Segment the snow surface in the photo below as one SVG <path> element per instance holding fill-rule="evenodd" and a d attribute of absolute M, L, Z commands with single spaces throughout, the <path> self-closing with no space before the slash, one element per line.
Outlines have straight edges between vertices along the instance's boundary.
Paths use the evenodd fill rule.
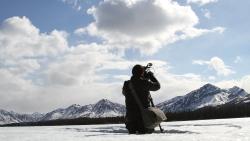
<path fill-rule="evenodd" d="M 250 118 L 239 118 L 237 119 L 225 119 L 211 120 L 189 121 L 170 122 L 162 123 L 162 127 L 165 129 L 165 133 L 159 133 L 159 128 L 156 128 L 156 133 L 144 135 L 128 135 L 127 131 L 124 124 L 95 125 L 64 126 L 58 126 L 36 127 L 4 127 L 0 128 L 0 141 L 115 141 L 119 140 L 126 141 L 187 141 L 250 141 L 250 126 Z"/>

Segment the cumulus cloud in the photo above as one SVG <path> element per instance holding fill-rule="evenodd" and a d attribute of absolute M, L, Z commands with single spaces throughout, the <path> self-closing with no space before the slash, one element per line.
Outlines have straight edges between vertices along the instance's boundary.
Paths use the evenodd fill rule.
<path fill-rule="evenodd" d="M 35 97 L 36 93 L 32 93 L 34 92 L 34 88 L 32 82 L 33 81 L 23 79 L 23 78 L 10 72 L 10 71 L 4 69 L 0 69 L 0 76 L 1 80 L 0 85 L 0 97 L 1 95 L 0 104 L 1 109 L 14 110 L 22 111 L 23 112 L 27 108 L 28 112 L 30 110 L 32 106 L 36 107 L 36 105 L 34 101 L 30 101 L 35 99 L 32 98 Z"/>
<path fill-rule="evenodd" d="M 129 69 L 136 62 L 124 60 L 121 56 L 110 51 L 110 47 L 100 44 L 80 44 L 70 47 L 67 42 L 67 33 L 62 31 L 55 30 L 50 33 L 41 33 L 38 28 L 34 26 L 28 18 L 24 17 L 13 17 L 8 19 L 7 19 L 1 24 L 0 33 L 0 76 L 2 80 L 0 84 L 0 93 L 1 97 L 0 102 L 0 106 L 5 109 L 27 112 L 36 111 L 47 111 L 59 107 L 67 106 L 74 103 L 85 104 L 93 103 L 102 98 L 108 98 L 115 101 L 124 102 L 123 98 L 120 94 L 122 82 L 111 82 L 110 79 L 114 79 L 116 75 L 109 76 L 109 73 L 104 71 L 112 70 L 116 70 L 116 71 Z M 97 90 L 106 90 L 104 91 L 95 91 Z"/>
<path fill-rule="evenodd" d="M 242 58 L 243 57 L 237 56 L 236 57 L 234 61 L 235 64 L 237 64 L 243 61 Z"/>
<path fill-rule="evenodd" d="M 213 32 L 218 32 L 218 28 L 210 29 L 201 29 L 194 27 L 200 22 L 197 16 L 190 6 L 180 6 L 177 2 L 170 0 L 132 0 L 134 1 L 126 0 L 108 0 L 106 1 L 100 2 L 98 6 L 94 6 L 88 10 L 88 13 L 93 16 L 95 21 L 91 23 L 86 27 L 77 29 L 75 32 L 77 34 L 87 34 L 99 37 L 103 39 L 105 43 L 110 44 L 115 47 L 122 48 L 136 48 L 140 50 L 144 54 L 152 54 L 156 52 L 160 48 L 165 45 L 181 40 L 192 38 L 203 35 L 203 34 Z"/>
<path fill-rule="evenodd" d="M 211 12 L 207 9 L 201 9 L 201 10 L 204 15 L 204 17 L 206 17 L 208 19 L 212 18 L 211 17 Z"/>
<path fill-rule="evenodd" d="M 5 68 L 14 73 L 22 75 L 26 75 L 40 68 L 40 63 L 37 58 L 53 56 L 57 56 L 67 48 L 67 41 L 66 39 L 67 33 L 55 30 L 48 34 L 46 33 L 40 33 L 39 29 L 32 25 L 29 19 L 25 17 L 13 17 L 5 20 L 0 26 L 0 57 L 1 55 L 0 66 L 1 68 Z"/>
<path fill-rule="evenodd" d="M 94 102 L 102 98 L 107 98 L 111 99 L 118 93 L 113 90 L 117 90 L 119 85 L 116 83 L 109 83 L 107 84 L 99 82 L 105 78 L 101 79 L 102 74 L 97 74 L 97 71 L 105 70 L 105 64 L 114 64 L 108 68 L 113 69 L 119 68 L 123 59 L 116 55 L 108 52 L 108 48 L 102 45 L 92 44 L 82 44 L 72 47 L 68 46 L 66 32 L 54 30 L 50 33 L 40 33 L 39 29 L 32 24 L 28 18 L 24 17 L 12 17 L 3 22 L 0 29 L 0 75 L 1 79 L 0 88 L 0 96 L 1 94 L 0 104 L 1 108 L 25 112 L 40 111 L 47 111 L 55 108 L 67 106 L 74 103 L 87 104 Z M 96 89 L 101 90 L 106 89 L 105 93 L 97 92 Z"/>
<path fill-rule="evenodd" d="M 0 29 L 1 51 L 2 55 L 9 56 L 15 58 L 26 56 L 37 57 L 37 56 L 48 55 L 57 55 L 58 51 L 63 51 L 67 46 L 67 42 L 64 38 L 68 35 L 64 32 L 55 30 L 53 31 L 49 34 L 44 33 L 40 33 L 39 29 L 32 25 L 32 24 L 28 18 L 24 17 L 11 17 L 13 18 L 6 19 L 1 25 Z M 37 46 L 36 48 L 32 48 L 31 46 Z"/>
<path fill-rule="evenodd" d="M 193 64 L 202 65 L 208 65 L 209 67 L 217 72 L 217 75 L 220 75 L 227 76 L 231 74 L 236 73 L 232 70 L 231 70 L 229 66 L 225 65 L 224 61 L 218 57 L 212 57 L 209 61 L 201 60 L 195 60 L 194 59 Z"/>
<path fill-rule="evenodd" d="M 110 52 L 107 46 L 94 43 L 90 44 L 80 44 L 71 48 L 67 50 L 61 58 L 49 64 L 46 72 L 44 73 L 47 78 L 47 84 L 54 85 L 52 84 L 59 85 L 82 85 L 86 83 L 89 83 L 103 80 L 105 75 L 99 74 L 98 73 L 104 70 L 123 70 L 127 69 L 132 63 L 121 58 L 121 56 L 113 54 L 114 53 Z"/>
<path fill-rule="evenodd" d="M 5 20 L 1 25 L 0 30 L 0 76 L 1 80 L 0 85 L 0 108 L 22 112 L 32 112 L 37 111 L 42 112 L 46 112 L 59 107 L 65 107 L 75 103 L 83 105 L 96 102 L 102 98 L 107 98 L 120 103 L 124 103 L 124 98 L 121 93 L 122 85 L 124 80 L 129 78 L 131 74 L 131 68 L 136 64 L 141 64 L 145 65 L 149 62 L 153 63 L 155 68 L 153 71 L 160 81 L 162 88 L 155 96 L 153 93 L 156 103 L 161 102 L 175 96 L 185 94 L 190 91 L 199 87 L 206 83 L 201 76 L 190 73 L 177 75 L 169 72 L 170 66 L 166 61 L 158 60 L 147 60 L 143 61 L 137 60 L 127 60 L 121 55 L 113 52 L 113 47 L 109 44 L 99 44 L 95 43 L 89 44 L 80 44 L 73 46 L 69 46 L 67 40 L 67 32 L 55 30 L 49 33 L 41 33 L 39 29 L 33 25 L 29 19 L 25 17 L 13 17 Z M 246 84 L 248 80 L 247 76 L 244 80 Z M 117 73 L 110 73 L 114 71 Z"/>
<path fill-rule="evenodd" d="M 197 4 L 201 6 L 211 3 L 215 3 L 219 1 L 217 0 L 187 0 L 187 2 L 188 4 L 193 3 Z"/>
<path fill-rule="evenodd" d="M 13 17 L 4 21 L 0 29 L 0 52 L 1 56 L 0 71 L 1 82 L 0 83 L 0 96 L 1 94 L 0 104 L 1 108 L 23 112 L 32 112 L 37 111 L 42 112 L 46 112 L 59 107 L 65 107 L 75 103 L 83 105 L 96 102 L 102 98 L 107 98 L 120 103 L 124 103 L 124 98 L 121 93 L 122 85 L 124 80 L 129 78 L 131 74 L 131 68 L 136 64 L 145 64 L 151 62 L 154 64 L 157 77 L 161 78 L 162 86 L 161 94 L 156 95 L 156 102 L 163 102 L 161 101 L 177 94 L 180 95 L 191 89 L 189 86 L 195 86 L 199 85 L 199 76 L 189 74 L 183 75 L 174 75 L 167 72 L 169 65 L 164 61 L 159 60 L 131 61 L 125 59 L 120 55 L 112 52 L 112 47 L 107 45 L 92 43 L 94 44 L 81 44 L 74 46 L 68 46 L 66 33 L 61 31 L 53 31 L 49 34 L 45 33 L 40 33 L 39 29 L 32 24 L 28 18 L 24 17 Z M 182 88 L 177 87 L 184 81 L 188 82 Z M 109 71 L 116 71 L 118 74 L 110 74 Z M 19 25 L 24 27 L 19 27 Z"/>

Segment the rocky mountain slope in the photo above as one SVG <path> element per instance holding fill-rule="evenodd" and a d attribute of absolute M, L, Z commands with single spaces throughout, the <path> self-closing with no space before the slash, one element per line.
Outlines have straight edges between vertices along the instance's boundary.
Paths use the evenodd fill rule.
<path fill-rule="evenodd" d="M 249 97 L 249 95 L 245 90 L 235 86 L 235 87 L 228 89 L 222 89 L 211 84 L 206 84 L 200 88 L 189 93 L 183 96 L 179 96 L 161 103 L 157 105 L 157 106 L 165 112 L 173 112 L 190 111 L 194 111 L 194 110 L 208 106 L 216 106 L 225 104 L 230 102 L 233 103 L 240 103 L 244 102 L 244 99 L 246 103 L 247 101 L 247 97 Z"/>
<path fill-rule="evenodd" d="M 0 110 L 0 124 L 18 123 L 21 122 L 29 122 L 44 121 L 58 119 L 70 119 L 82 117 L 98 118 L 103 117 L 110 117 L 123 116 L 125 113 L 125 106 L 117 103 L 114 103 L 106 99 L 102 99 L 95 104 L 91 104 L 83 106 L 82 106 L 75 104 L 70 106 L 66 108 L 60 108 L 52 111 L 46 114 L 35 113 L 31 114 L 20 114 L 13 112 L 9 112 L 4 110 Z"/>

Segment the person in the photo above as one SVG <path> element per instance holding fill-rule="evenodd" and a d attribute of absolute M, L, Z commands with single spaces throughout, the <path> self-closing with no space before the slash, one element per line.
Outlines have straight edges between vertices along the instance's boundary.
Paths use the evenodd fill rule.
<path fill-rule="evenodd" d="M 133 85 L 133 87 L 144 108 L 148 108 L 150 105 L 150 100 L 151 98 L 150 91 L 156 91 L 160 89 L 160 84 L 159 82 L 151 71 L 147 72 L 145 72 L 145 68 L 138 64 L 133 67 L 132 72 L 132 76 L 130 80 L 124 82 L 122 92 L 125 97 L 126 109 L 125 124 L 129 134 L 134 134 L 138 133 L 139 134 L 151 133 L 155 130 L 153 129 L 148 129 L 144 127 L 139 107 L 135 99 L 132 94 L 130 89 L 128 85 L 129 85 L 130 81 Z"/>

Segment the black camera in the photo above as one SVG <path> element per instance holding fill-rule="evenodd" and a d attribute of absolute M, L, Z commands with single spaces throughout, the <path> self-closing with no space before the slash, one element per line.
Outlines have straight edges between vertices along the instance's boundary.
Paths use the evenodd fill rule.
<path fill-rule="evenodd" d="M 146 79 L 150 79 L 150 77 L 152 74 L 151 70 L 150 72 L 150 68 L 151 68 L 153 64 L 152 63 L 148 63 L 145 67 L 144 65 L 144 78 Z"/>

